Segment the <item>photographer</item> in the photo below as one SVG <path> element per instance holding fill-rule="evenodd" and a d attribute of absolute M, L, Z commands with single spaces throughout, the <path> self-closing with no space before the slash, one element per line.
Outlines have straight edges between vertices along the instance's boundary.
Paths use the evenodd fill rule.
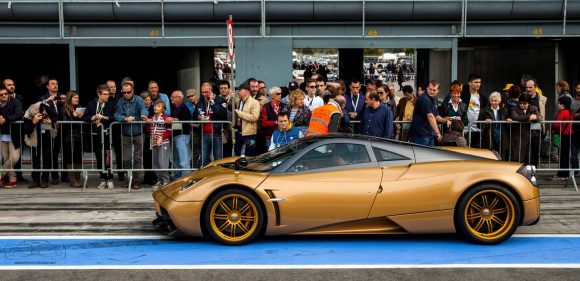
<path fill-rule="evenodd" d="M 50 104 L 43 102 L 37 102 L 29 107 L 24 116 L 23 130 L 25 135 L 25 143 L 30 146 L 32 150 L 32 165 L 35 170 L 41 169 L 42 162 L 42 169 L 53 169 L 53 161 L 43 161 L 40 159 L 51 159 L 56 135 L 56 130 L 54 126 L 57 119 L 57 113 Z M 44 188 L 48 187 L 49 176 L 49 172 L 44 172 L 35 171 L 31 173 L 33 181 L 28 188 L 34 188 L 39 187 Z"/>

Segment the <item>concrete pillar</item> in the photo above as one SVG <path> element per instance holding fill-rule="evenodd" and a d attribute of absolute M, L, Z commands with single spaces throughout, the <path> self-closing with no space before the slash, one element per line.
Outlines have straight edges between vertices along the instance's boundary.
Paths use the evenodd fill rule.
<path fill-rule="evenodd" d="M 457 80 L 458 74 L 458 38 L 453 38 L 452 42 L 451 57 L 451 79 L 449 80 Z"/>
<path fill-rule="evenodd" d="M 285 86 L 292 80 L 292 39 L 286 38 L 269 38 L 265 39 L 259 38 L 241 38 L 235 40 L 236 52 L 235 51 L 237 68 L 236 85 L 239 85 L 248 78 L 253 77 L 266 83 L 268 87 L 279 86 Z"/>
<path fill-rule="evenodd" d="M 181 63 L 180 68 L 177 72 L 178 78 L 177 80 L 178 84 L 178 88 L 185 92 L 185 90 L 190 89 L 195 89 L 199 90 L 201 78 L 200 73 L 200 67 L 199 48 L 191 48 L 186 50 L 181 59 Z"/>
<path fill-rule="evenodd" d="M 77 85 L 77 58 L 75 41 L 71 40 L 68 45 L 69 49 L 69 80 L 70 86 L 68 87 L 72 90 L 78 90 Z"/>
<path fill-rule="evenodd" d="M 448 94 L 450 82 L 452 81 L 451 76 L 451 49 L 434 49 L 429 51 L 429 65 L 428 63 L 429 71 L 429 80 L 436 80 L 441 83 L 440 90 L 439 98 L 442 99 Z"/>

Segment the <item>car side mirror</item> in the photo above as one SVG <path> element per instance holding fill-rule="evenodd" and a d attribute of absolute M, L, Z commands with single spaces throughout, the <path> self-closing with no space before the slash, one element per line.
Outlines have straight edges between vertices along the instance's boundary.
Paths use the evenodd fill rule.
<path fill-rule="evenodd" d="M 237 159 L 234 164 L 235 164 L 235 170 L 238 171 L 242 168 L 246 167 L 248 165 L 248 161 L 247 160 L 245 157 L 240 157 L 242 158 Z"/>

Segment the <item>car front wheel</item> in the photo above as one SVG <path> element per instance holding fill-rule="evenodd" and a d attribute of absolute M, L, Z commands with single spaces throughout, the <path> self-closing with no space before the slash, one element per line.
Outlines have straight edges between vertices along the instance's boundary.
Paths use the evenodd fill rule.
<path fill-rule="evenodd" d="M 469 240 L 482 244 L 495 244 L 500 243 L 511 237 L 516 230 L 519 224 L 521 216 L 521 211 L 516 197 L 506 188 L 498 185 L 488 184 L 475 187 L 467 192 L 462 198 L 455 213 L 455 219 L 457 230 Z"/>
<path fill-rule="evenodd" d="M 253 240 L 260 234 L 264 219 L 263 211 L 259 203 L 253 194 L 245 190 L 239 189 L 228 189 L 219 192 L 212 197 L 206 206 L 204 214 L 204 220 L 207 233 L 215 240 L 223 244 L 230 245 L 243 245 Z"/>

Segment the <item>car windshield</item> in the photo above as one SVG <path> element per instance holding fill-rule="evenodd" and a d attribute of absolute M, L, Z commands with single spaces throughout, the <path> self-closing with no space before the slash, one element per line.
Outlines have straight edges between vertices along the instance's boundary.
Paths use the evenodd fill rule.
<path fill-rule="evenodd" d="M 244 169 L 253 171 L 262 172 L 266 172 L 271 170 L 281 165 L 293 156 L 299 151 L 313 142 L 313 140 L 304 141 L 300 140 L 301 141 L 296 141 L 268 152 L 255 157 L 247 157 L 248 165 Z"/>

